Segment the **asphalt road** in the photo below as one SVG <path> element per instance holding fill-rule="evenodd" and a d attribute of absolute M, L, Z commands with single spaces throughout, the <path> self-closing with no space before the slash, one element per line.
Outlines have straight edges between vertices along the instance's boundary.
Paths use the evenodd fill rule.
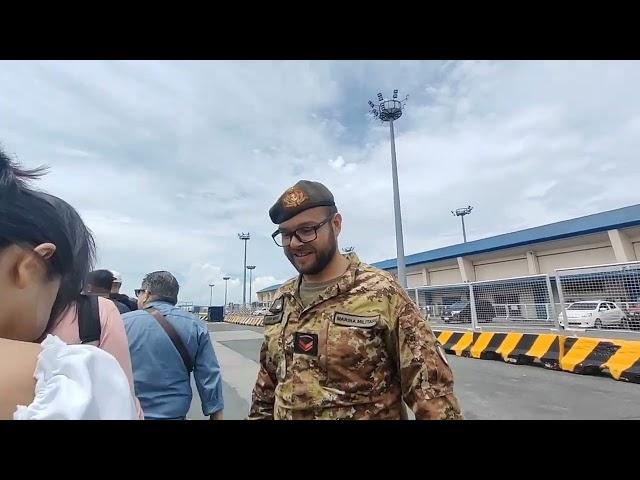
<path fill-rule="evenodd" d="M 622 382 L 603 377 L 587 376 L 548 370 L 539 367 L 509 364 L 497 361 L 462 358 L 449 355 L 448 359 L 453 369 L 456 382 L 455 391 L 467 419 L 640 419 L 640 385 Z M 223 374 L 223 388 L 225 404 L 224 418 L 233 420 L 245 418 L 249 410 L 251 393 L 257 374 L 262 333 L 262 328 L 228 324 L 208 324 L 214 346 Z M 204 419 L 194 384 L 194 397 L 188 419 Z"/>

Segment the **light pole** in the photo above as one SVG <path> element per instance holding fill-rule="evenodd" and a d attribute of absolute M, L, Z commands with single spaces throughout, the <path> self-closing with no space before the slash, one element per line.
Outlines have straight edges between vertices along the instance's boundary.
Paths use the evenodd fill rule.
<path fill-rule="evenodd" d="M 212 305 L 212 291 L 215 284 L 211 283 L 209 284 L 210 290 L 210 298 L 209 307 L 213 306 Z"/>
<path fill-rule="evenodd" d="M 472 205 L 467 207 L 461 208 L 456 209 L 455 211 L 451 211 L 452 215 L 457 216 L 461 218 L 463 234 L 463 239 L 465 244 L 467 242 L 466 235 L 465 225 L 464 220 L 464 216 L 470 214 L 473 209 Z"/>
<path fill-rule="evenodd" d="M 252 271 L 257 267 L 254 265 L 247 265 L 246 267 L 249 271 L 250 278 L 249 281 L 249 303 L 251 309 L 252 301 Z"/>
<path fill-rule="evenodd" d="M 228 276 L 226 276 L 222 278 L 225 282 L 225 297 L 224 306 L 224 310 L 226 313 L 227 302 L 227 298 L 228 280 L 231 278 Z"/>
<path fill-rule="evenodd" d="M 395 224 L 397 255 L 397 265 L 398 281 L 403 288 L 407 289 L 405 265 L 401 211 L 400 203 L 397 168 L 395 144 L 394 121 L 400 118 L 408 96 L 402 101 L 397 100 L 398 94 L 398 89 L 393 90 L 393 99 L 385 99 L 381 93 L 377 93 L 378 105 L 369 100 L 370 112 L 374 117 L 379 119 L 384 122 L 389 122 L 390 130 L 391 155 L 393 188 L 394 200 Z"/>
<path fill-rule="evenodd" d="M 238 238 L 244 242 L 244 253 L 243 276 L 243 307 L 246 307 L 246 270 L 247 264 L 246 266 L 247 250 L 247 241 L 250 240 L 250 232 L 245 233 L 239 233 Z"/>

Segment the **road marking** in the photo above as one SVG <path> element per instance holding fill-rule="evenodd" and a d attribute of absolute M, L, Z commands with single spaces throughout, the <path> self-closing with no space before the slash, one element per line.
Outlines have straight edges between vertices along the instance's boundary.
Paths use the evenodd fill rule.
<path fill-rule="evenodd" d="M 463 335 L 452 349 L 456 352 L 456 355 L 460 356 L 465 348 L 469 347 L 473 341 L 473 333 L 469 332 L 463 334 Z"/>
<path fill-rule="evenodd" d="M 561 368 L 572 373 L 577 365 L 585 360 L 590 353 L 596 348 L 599 342 L 597 339 L 587 338 L 578 338 L 570 349 L 561 360 Z"/>
<path fill-rule="evenodd" d="M 495 333 L 487 332 L 481 333 L 476 341 L 472 347 L 470 351 L 472 358 L 480 358 L 483 351 L 489 344 Z"/>
<path fill-rule="evenodd" d="M 603 364 L 602 368 L 608 368 L 612 376 L 617 380 L 619 380 L 622 373 L 633 366 L 640 358 L 640 342 L 612 340 L 612 343 L 621 347 L 607 362 Z"/>
<path fill-rule="evenodd" d="M 509 354 L 514 350 L 521 338 L 522 338 L 523 334 L 517 333 L 508 333 L 506 337 L 500 346 L 497 350 L 497 354 L 502 355 L 503 359 L 507 360 Z"/>
<path fill-rule="evenodd" d="M 557 335 L 543 335 L 538 336 L 529 350 L 526 355 L 536 358 L 541 358 L 548 352 L 552 345 L 555 340 L 557 339 Z"/>

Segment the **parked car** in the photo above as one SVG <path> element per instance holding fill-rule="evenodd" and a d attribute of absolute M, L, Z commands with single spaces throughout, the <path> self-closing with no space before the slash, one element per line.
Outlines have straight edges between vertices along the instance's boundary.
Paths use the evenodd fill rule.
<path fill-rule="evenodd" d="M 573 326 L 581 328 L 594 328 L 599 329 L 613 326 L 625 328 L 629 328 L 628 320 L 624 311 L 612 302 L 604 301 L 581 301 L 570 304 L 565 310 L 568 318 L 568 326 Z M 564 315 L 560 312 L 559 319 L 560 325 L 564 327 L 565 323 Z"/>
<path fill-rule="evenodd" d="M 260 316 L 269 315 L 270 313 L 269 309 L 267 308 L 260 308 L 253 311 L 252 315 L 256 316 Z"/>
<path fill-rule="evenodd" d="M 471 323 L 471 306 L 469 301 L 461 301 L 445 307 L 443 313 L 443 319 L 445 323 Z M 478 300 L 475 302 L 476 306 L 476 312 L 479 323 L 487 323 L 492 321 L 496 316 L 495 308 L 493 307 L 492 303 L 486 300 Z"/>
<path fill-rule="evenodd" d="M 626 308 L 626 315 L 628 320 L 629 326 L 632 330 L 640 330 L 640 303 L 638 303 L 633 306 Z"/>

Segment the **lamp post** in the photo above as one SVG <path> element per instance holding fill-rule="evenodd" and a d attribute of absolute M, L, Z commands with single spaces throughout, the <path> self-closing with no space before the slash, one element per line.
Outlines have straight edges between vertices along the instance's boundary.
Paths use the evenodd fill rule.
<path fill-rule="evenodd" d="M 216 285 L 212 283 L 209 284 L 210 290 L 210 298 L 209 307 L 213 306 L 212 305 L 212 295 L 213 287 Z"/>
<path fill-rule="evenodd" d="M 378 105 L 369 100 L 370 113 L 376 118 L 384 122 L 389 122 L 390 133 L 392 174 L 395 220 L 396 247 L 397 249 L 397 267 L 398 281 L 403 288 L 407 288 L 402 225 L 398 180 L 396 156 L 394 125 L 394 121 L 399 119 L 402 115 L 404 106 L 408 97 L 401 101 L 397 100 L 398 94 L 398 90 L 394 89 L 392 99 L 385 99 L 381 93 L 377 93 Z"/>
<path fill-rule="evenodd" d="M 246 307 L 246 275 L 247 243 L 250 239 L 250 233 L 239 233 L 238 238 L 244 242 L 244 253 L 243 276 L 243 307 Z"/>
<path fill-rule="evenodd" d="M 257 267 L 254 265 L 247 265 L 246 267 L 249 271 L 250 278 L 249 281 L 249 304 L 251 310 L 252 300 L 252 271 Z"/>
<path fill-rule="evenodd" d="M 226 313 L 227 301 L 227 296 L 228 284 L 228 280 L 231 278 L 228 276 L 224 276 L 223 279 L 225 282 L 225 297 L 224 306 L 224 310 Z"/>
<path fill-rule="evenodd" d="M 465 225 L 464 220 L 464 216 L 470 214 L 474 207 L 470 206 L 466 206 L 468 207 L 460 208 L 456 209 L 455 211 L 451 211 L 452 215 L 457 216 L 461 218 L 463 234 L 463 239 L 464 243 L 467 243 Z"/>

